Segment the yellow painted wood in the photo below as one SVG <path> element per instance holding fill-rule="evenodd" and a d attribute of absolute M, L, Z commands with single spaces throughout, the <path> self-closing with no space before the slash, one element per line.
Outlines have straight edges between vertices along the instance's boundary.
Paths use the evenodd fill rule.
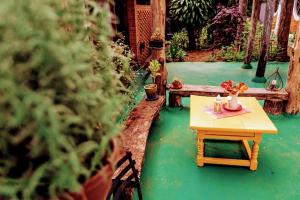
<path fill-rule="evenodd" d="M 229 165 L 238 166 L 248 166 L 246 167 L 250 166 L 250 161 L 248 160 L 235 159 L 221 158 L 205 157 L 204 158 L 204 163 L 211 164 Z"/>
<path fill-rule="evenodd" d="M 212 106 L 214 102 L 215 97 L 210 97 L 196 96 L 192 95 L 190 102 L 190 126 L 192 129 L 208 131 L 222 131 L 250 133 L 256 132 L 257 133 L 264 133 L 275 134 L 278 132 L 276 128 L 262 108 L 257 100 L 253 97 L 239 97 L 239 100 L 242 105 L 250 109 L 252 113 L 247 113 L 242 115 L 231 117 L 224 118 L 220 119 L 216 119 L 209 114 L 203 111 L 206 106 Z"/>
<path fill-rule="evenodd" d="M 242 105 L 252 110 L 251 113 L 247 113 L 242 115 L 220 119 L 215 119 L 209 114 L 204 112 L 203 109 L 207 106 L 213 105 L 214 98 L 208 97 L 191 96 L 190 126 L 193 129 L 197 129 L 198 141 L 198 145 L 197 166 L 204 166 L 205 163 L 214 164 L 230 165 L 241 166 L 249 166 L 251 170 L 257 170 L 258 160 L 259 144 L 262 138 L 262 133 L 276 134 L 278 131 L 255 98 L 249 97 L 239 98 Z M 204 139 L 240 140 L 243 144 L 249 157 L 249 160 L 204 157 Z M 251 150 L 247 140 L 253 140 L 253 145 Z"/>
<path fill-rule="evenodd" d="M 254 137 L 255 135 L 255 133 L 253 132 L 245 133 L 241 132 L 237 132 L 223 131 L 203 131 L 199 130 L 197 131 L 205 135 L 218 135 L 223 134 L 221 135 L 236 136 L 241 136 Z"/>
<path fill-rule="evenodd" d="M 249 158 L 250 160 L 251 158 L 251 153 L 252 155 L 251 149 L 247 140 L 245 139 L 243 139 L 242 142 L 246 151 Z"/>
<path fill-rule="evenodd" d="M 207 139 L 215 139 L 224 140 L 237 141 L 246 139 L 247 140 L 254 140 L 254 137 L 240 136 L 233 136 L 223 135 L 219 134 L 221 135 L 204 135 L 204 138 Z"/>

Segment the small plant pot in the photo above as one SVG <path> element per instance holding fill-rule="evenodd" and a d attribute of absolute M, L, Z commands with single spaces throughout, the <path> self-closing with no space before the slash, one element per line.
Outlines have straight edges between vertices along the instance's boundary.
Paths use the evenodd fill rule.
<path fill-rule="evenodd" d="M 148 100 L 152 100 L 156 98 L 157 98 L 157 84 L 147 84 L 149 85 L 145 85 L 144 88 L 146 95 Z"/>
<path fill-rule="evenodd" d="M 149 41 L 149 47 L 154 48 L 162 48 L 164 43 L 163 41 Z"/>
<path fill-rule="evenodd" d="M 170 88 L 173 89 L 180 89 L 184 86 L 183 85 L 182 83 L 172 83 L 171 85 L 170 83 Z"/>

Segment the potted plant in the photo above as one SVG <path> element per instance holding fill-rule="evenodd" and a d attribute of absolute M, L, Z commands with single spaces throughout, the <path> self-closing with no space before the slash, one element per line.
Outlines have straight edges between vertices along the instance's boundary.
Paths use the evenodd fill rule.
<path fill-rule="evenodd" d="M 170 88 L 173 89 L 181 89 L 183 87 L 183 83 L 182 80 L 176 77 L 174 77 L 172 83 L 170 84 Z"/>
<path fill-rule="evenodd" d="M 153 83 L 145 85 L 144 88 L 147 98 L 145 99 L 150 100 L 156 100 L 158 97 L 157 90 L 156 77 L 160 75 L 159 70 L 160 72 L 160 67 L 161 65 L 158 60 L 151 60 L 149 64 L 149 68 L 151 77 L 152 77 Z"/>
<path fill-rule="evenodd" d="M 164 39 L 161 33 L 157 28 L 156 31 L 152 34 L 149 42 L 149 46 L 152 48 L 162 48 L 164 43 Z"/>
<path fill-rule="evenodd" d="M 118 79 L 117 73 L 111 65 L 113 62 L 109 43 L 110 29 L 108 10 L 88 1 L 67 0 L 69 1 L 54 0 L 41 2 L 37 1 L 24 0 L 17 3 L 0 2 L 1 9 L 0 14 L 7 17 L 1 25 L 0 37 L 5 51 L 0 51 L 0 92 L 1 96 L 0 111 L 0 199 L 62 199 L 68 195 L 79 200 L 95 200 L 104 199 L 110 186 L 114 163 L 118 156 L 116 151 L 118 146 L 114 140 L 120 129 L 117 122 L 117 118 L 126 102 L 122 93 L 125 89 Z M 98 40 L 97 46 L 93 46 L 88 39 L 92 33 L 96 33 L 93 38 Z M 94 12 L 87 18 L 84 8 L 91 8 Z M 40 26 L 46 22 L 48 26 Z M 14 14 L 17 8 L 18 15 Z"/>

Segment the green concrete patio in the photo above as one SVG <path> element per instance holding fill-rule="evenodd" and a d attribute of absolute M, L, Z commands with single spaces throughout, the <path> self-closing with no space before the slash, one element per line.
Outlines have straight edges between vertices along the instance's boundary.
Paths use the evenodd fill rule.
<path fill-rule="evenodd" d="M 189 98 L 185 98 L 183 102 L 184 106 L 183 110 L 166 108 L 162 110 L 160 120 L 154 123 L 148 140 L 145 162 L 142 174 L 142 186 L 143 196 L 145 200 L 164 200 L 168 199 L 177 200 L 233 199 L 300 199 L 300 147 L 300 116 L 290 116 L 286 115 L 274 116 L 269 116 L 279 130 L 279 135 L 264 135 L 263 139 L 260 145 L 259 164 L 257 171 L 253 172 L 247 168 L 239 167 L 208 165 L 202 168 L 197 167 L 195 160 L 197 152 L 196 143 L 196 135 L 189 127 Z M 229 79 L 246 82 L 250 87 L 264 87 L 264 85 L 252 83 L 251 80 L 254 76 L 256 69 L 246 70 L 240 68 L 241 63 L 219 63 L 171 63 L 167 64 L 170 82 L 174 76 L 181 78 L 186 84 L 201 84 L 218 85 L 221 81 Z M 245 153 L 241 145 L 236 143 L 211 142 L 206 145 L 206 153 L 224 157 L 243 157 Z M 278 66 L 283 77 L 286 77 L 288 63 L 269 63 L 267 69 L 267 75 L 274 71 Z"/>

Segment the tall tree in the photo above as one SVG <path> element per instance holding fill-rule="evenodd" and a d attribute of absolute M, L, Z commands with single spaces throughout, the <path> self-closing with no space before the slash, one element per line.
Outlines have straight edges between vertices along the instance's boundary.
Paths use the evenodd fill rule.
<path fill-rule="evenodd" d="M 214 9 L 212 8 L 213 2 L 212 0 L 171 0 L 170 3 L 170 14 L 173 19 L 179 23 L 178 25 L 182 25 L 187 29 L 189 37 L 189 45 L 190 49 L 195 49 L 196 47 L 196 30 L 198 30 L 205 26 L 209 19 L 210 20 L 214 15 Z"/>
<path fill-rule="evenodd" d="M 289 94 L 289 99 L 285 109 L 287 113 L 292 114 L 296 114 L 300 112 L 300 61 L 299 63 L 300 57 L 300 27 L 298 23 L 298 25 L 296 37 L 293 55 L 290 61 L 288 74 L 287 83 L 286 89 Z"/>
<path fill-rule="evenodd" d="M 237 51 L 240 51 L 241 45 L 241 36 L 243 31 L 245 19 L 246 17 L 246 12 L 247 8 L 248 0 L 239 0 L 239 11 L 242 15 L 242 21 L 238 24 L 236 38 L 236 47 Z"/>
<path fill-rule="evenodd" d="M 281 9 L 281 13 L 279 21 L 279 26 L 277 38 L 278 46 L 278 52 L 276 58 L 278 61 L 282 61 L 284 62 L 289 61 L 288 50 L 288 41 L 290 30 L 291 20 L 294 2 L 293 0 L 282 0 L 280 1 Z"/>
<path fill-rule="evenodd" d="M 270 45 L 270 39 L 272 28 L 273 17 L 275 8 L 275 0 L 267 0 L 266 7 L 266 12 L 264 22 L 264 27 L 261 44 L 261 48 L 259 60 L 257 69 L 256 73 L 256 77 L 255 77 L 251 80 L 254 82 L 262 83 L 266 82 L 266 78 L 264 77 L 265 73 L 266 65 L 268 58 L 268 52 Z"/>
<path fill-rule="evenodd" d="M 251 28 L 250 33 L 248 37 L 248 41 L 247 46 L 246 55 L 244 59 L 244 63 L 242 67 L 242 68 L 247 69 L 252 69 L 251 63 L 253 51 L 253 45 L 256 33 L 257 24 L 258 18 L 259 20 L 260 8 L 260 0 L 253 0 L 252 10 L 251 19 Z"/>

